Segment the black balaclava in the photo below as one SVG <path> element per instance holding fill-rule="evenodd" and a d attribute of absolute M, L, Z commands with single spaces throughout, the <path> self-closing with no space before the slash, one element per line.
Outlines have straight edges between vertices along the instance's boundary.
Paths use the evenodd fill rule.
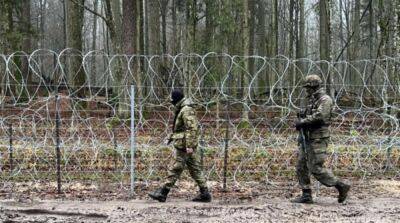
<path fill-rule="evenodd" d="M 173 90 L 171 94 L 171 102 L 174 106 L 175 105 L 184 98 L 184 95 L 182 91 L 180 90 Z"/>

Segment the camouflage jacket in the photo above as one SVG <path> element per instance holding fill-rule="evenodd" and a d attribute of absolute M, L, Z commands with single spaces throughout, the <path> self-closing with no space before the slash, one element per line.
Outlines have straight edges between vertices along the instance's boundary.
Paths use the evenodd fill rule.
<path fill-rule="evenodd" d="M 329 126 L 331 122 L 332 110 L 333 106 L 333 102 L 330 96 L 326 94 L 325 89 L 321 88 L 318 90 L 308 98 L 307 106 L 305 114 L 307 116 L 301 121 L 308 125 L 307 132 L 308 137 L 311 139 L 327 138 L 330 137 Z"/>
<path fill-rule="evenodd" d="M 176 114 L 173 132 L 171 138 L 174 144 L 174 147 L 178 149 L 189 148 L 196 148 L 198 143 L 198 121 L 196 115 L 195 108 L 194 110 L 195 104 L 189 99 L 183 98 L 176 106 L 176 110 L 177 108 Z"/>

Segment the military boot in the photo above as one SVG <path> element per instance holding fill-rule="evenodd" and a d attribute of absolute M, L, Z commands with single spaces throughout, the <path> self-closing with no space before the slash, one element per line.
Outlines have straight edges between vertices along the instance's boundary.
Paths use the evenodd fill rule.
<path fill-rule="evenodd" d="M 148 196 L 155 200 L 159 201 L 160 202 L 165 202 L 168 194 L 170 190 L 170 189 L 163 187 L 161 188 L 160 188 L 155 191 L 148 194 Z"/>
<path fill-rule="evenodd" d="M 192 200 L 192 201 L 197 202 L 211 202 L 212 198 L 210 193 L 209 192 L 207 187 L 203 187 L 205 188 L 200 188 L 200 193 L 193 199 Z"/>
<path fill-rule="evenodd" d="M 302 192 L 302 196 L 296 198 L 290 201 L 293 203 L 309 203 L 307 204 L 313 203 L 312 194 L 312 193 L 311 189 L 303 189 Z"/>
<path fill-rule="evenodd" d="M 350 189 L 350 185 L 348 185 L 342 182 L 338 182 L 335 186 L 339 193 L 338 200 L 339 203 L 343 203 L 346 199 L 349 191 Z"/>

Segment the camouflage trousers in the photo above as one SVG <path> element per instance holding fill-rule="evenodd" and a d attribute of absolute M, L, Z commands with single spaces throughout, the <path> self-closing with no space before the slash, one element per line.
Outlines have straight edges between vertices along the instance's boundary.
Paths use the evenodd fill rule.
<path fill-rule="evenodd" d="M 202 173 L 202 169 L 200 163 L 199 156 L 196 150 L 192 153 L 190 154 L 186 153 L 185 149 L 175 149 L 176 152 L 175 157 L 175 162 L 173 167 L 169 171 L 169 173 L 166 182 L 165 181 L 164 187 L 170 189 L 174 186 L 176 182 L 180 177 L 186 166 L 189 171 L 190 175 L 195 181 L 200 188 L 205 187 L 206 187 L 206 182 L 204 177 Z"/>
<path fill-rule="evenodd" d="M 299 150 L 298 160 L 296 168 L 296 172 L 299 182 L 301 189 L 311 189 L 310 173 L 320 182 L 324 185 L 328 187 L 334 186 L 339 182 L 329 169 L 326 168 L 325 163 L 327 157 L 327 153 L 328 139 L 324 139 L 314 139 L 309 141 L 307 145 L 307 151 L 304 151 L 301 147 Z"/>

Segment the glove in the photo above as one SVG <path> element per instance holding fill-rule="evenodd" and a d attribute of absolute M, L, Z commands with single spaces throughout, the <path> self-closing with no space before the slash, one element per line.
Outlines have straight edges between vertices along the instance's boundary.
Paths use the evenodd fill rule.
<path fill-rule="evenodd" d="M 297 117 L 301 119 L 301 118 L 305 118 L 306 116 L 306 110 L 305 109 L 302 109 L 297 113 Z"/>
<path fill-rule="evenodd" d="M 303 141 L 303 140 L 300 134 L 299 134 L 297 138 L 297 143 L 298 145 L 302 145 Z"/>
<path fill-rule="evenodd" d="M 172 138 L 170 138 L 166 141 L 166 145 L 168 145 L 172 142 Z"/>
<path fill-rule="evenodd" d="M 297 121 L 296 120 L 295 126 L 296 130 L 299 130 L 303 128 L 307 127 L 307 124 L 301 120 Z"/>
<path fill-rule="evenodd" d="M 170 134 L 165 142 L 168 146 L 172 141 L 173 141 L 172 136 L 174 134 Z"/>

